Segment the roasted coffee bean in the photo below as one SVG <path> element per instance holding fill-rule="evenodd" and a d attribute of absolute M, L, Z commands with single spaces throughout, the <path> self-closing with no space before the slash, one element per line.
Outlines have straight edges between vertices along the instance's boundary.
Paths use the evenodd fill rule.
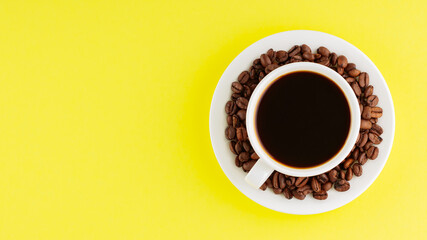
<path fill-rule="evenodd" d="M 352 83 L 351 82 L 351 86 L 356 95 L 356 96 L 360 96 L 362 92 L 361 93 L 361 89 L 358 83 L 356 81 Z"/>
<path fill-rule="evenodd" d="M 367 100 L 367 104 L 372 107 L 374 107 L 378 104 L 379 100 L 377 96 L 376 95 L 372 95 L 368 97 Z"/>
<path fill-rule="evenodd" d="M 251 146 L 248 141 L 244 141 L 242 145 L 243 145 L 243 149 L 247 152 L 250 152 L 252 148 L 251 147 Z"/>
<path fill-rule="evenodd" d="M 302 61 L 303 59 L 304 58 L 300 55 L 296 55 L 291 58 L 293 59 Z"/>
<path fill-rule="evenodd" d="M 293 46 L 288 52 L 288 56 L 291 57 L 295 56 L 296 54 L 300 53 L 301 49 L 301 47 L 297 45 Z"/>
<path fill-rule="evenodd" d="M 240 120 L 244 121 L 246 118 L 246 110 L 242 109 L 240 110 L 235 114 L 239 117 Z"/>
<path fill-rule="evenodd" d="M 296 199 L 303 200 L 305 199 L 306 195 L 305 196 L 302 192 L 298 192 L 295 188 L 293 191 L 292 189 L 292 194 Z"/>
<path fill-rule="evenodd" d="M 348 63 L 347 67 L 345 69 L 346 72 L 350 72 L 351 70 L 356 68 L 356 65 L 353 63 Z"/>
<path fill-rule="evenodd" d="M 273 188 L 279 188 L 279 175 L 280 173 L 276 171 L 275 171 L 273 175 L 272 181 L 273 185 Z"/>
<path fill-rule="evenodd" d="M 249 86 L 252 92 L 253 90 L 254 92 L 255 87 L 256 89 L 257 84 L 255 83 L 250 84 Z"/>
<path fill-rule="evenodd" d="M 361 142 L 362 144 L 363 138 L 363 134 L 366 132 L 360 132 L 358 136 L 357 134 L 356 145 L 354 146 L 358 147 L 360 144 Z"/>
<path fill-rule="evenodd" d="M 339 179 L 345 179 L 345 173 L 347 173 L 343 170 L 342 169 L 339 173 Z"/>
<path fill-rule="evenodd" d="M 252 93 L 252 92 L 249 86 L 245 85 L 243 90 L 243 97 L 248 98 L 249 98 Z"/>
<path fill-rule="evenodd" d="M 254 80 L 257 79 L 257 73 L 256 69 L 252 66 L 251 68 L 250 66 L 249 73 L 250 79 Z"/>
<path fill-rule="evenodd" d="M 360 70 L 356 69 L 353 69 L 348 72 L 349 76 L 354 77 L 356 77 L 360 75 Z"/>
<path fill-rule="evenodd" d="M 362 72 L 361 74 L 360 72 L 359 79 L 359 83 L 360 87 L 364 88 L 365 87 L 369 85 L 369 77 L 368 73 L 364 72 Z"/>
<path fill-rule="evenodd" d="M 228 101 L 226 104 L 225 108 L 225 112 L 229 115 L 232 115 L 236 113 L 237 109 L 236 103 L 232 101 Z"/>
<path fill-rule="evenodd" d="M 236 154 L 241 154 L 239 153 L 243 152 L 243 145 L 241 141 L 237 141 L 239 142 L 236 142 L 235 146 L 235 150 Z"/>
<path fill-rule="evenodd" d="M 269 188 L 272 188 L 273 186 L 272 182 L 270 178 L 268 178 L 265 183 L 266 183 Z"/>
<path fill-rule="evenodd" d="M 323 56 L 321 54 L 315 53 L 314 55 L 315 59 L 319 59 Z"/>
<path fill-rule="evenodd" d="M 359 133 L 356 140 L 356 143 L 360 141 L 361 137 L 361 133 Z"/>
<path fill-rule="evenodd" d="M 267 184 L 265 183 L 259 188 L 263 191 L 265 191 L 267 188 Z"/>
<path fill-rule="evenodd" d="M 239 155 L 239 159 L 241 162 L 245 162 L 249 160 L 250 160 L 250 154 L 247 152 L 241 152 Z"/>
<path fill-rule="evenodd" d="M 324 200 L 328 198 L 328 195 L 326 191 L 324 190 L 320 190 L 322 191 L 316 192 L 313 193 L 313 197 L 318 200 Z"/>
<path fill-rule="evenodd" d="M 282 193 L 283 190 L 279 188 L 274 188 L 273 186 L 273 191 L 275 194 L 279 194 Z"/>
<path fill-rule="evenodd" d="M 260 61 L 262 66 L 265 67 L 266 67 L 271 64 L 272 64 L 271 59 L 266 55 L 268 54 L 262 54 L 260 57 Z"/>
<path fill-rule="evenodd" d="M 338 57 L 336 53 L 332 53 L 330 56 L 330 64 L 331 62 L 332 66 L 334 66 L 338 63 L 337 62 Z"/>
<path fill-rule="evenodd" d="M 374 118 L 379 118 L 381 117 L 383 113 L 383 109 L 379 107 L 372 107 L 371 112 L 372 110 L 371 115 Z"/>
<path fill-rule="evenodd" d="M 354 160 L 353 158 L 349 158 L 345 160 L 343 164 L 343 168 L 346 169 L 348 169 L 354 161 Z"/>
<path fill-rule="evenodd" d="M 301 61 L 303 60 L 298 60 L 297 58 L 291 58 L 289 63 L 303 62 Z"/>
<path fill-rule="evenodd" d="M 354 164 L 352 168 L 353 170 L 354 175 L 358 177 L 362 175 L 363 171 L 362 165 L 358 163 Z"/>
<path fill-rule="evenodd" d="M 352 168 L 348 168 L 345 176 L 345 180 L 350 181 L 353 177 L 353 172 Z"/>
<path fill-rule="evenodd" d="M 291 190 L 290 189 L 286 187 L 283 191 L 283 193 L 285 197 L 285 198 L 290 199 L 292 199 L 293 196 Z"/>
<path fill-rule="evenodd" d="M 339 171 L 341 170 L 341 168 L 338 164 L 335 168 L 334 166 L 334 170 Z M 328 176 L 329 178 L 329 175 Z"/>
<path fill-rule="evenodd" d="M 371 130 L 376 130 L 374 131 L 378 133 L 378 135 L 380 135 L 384 132 L 383 131 L 382 127 L 374 123 L 372 126 Z"/>
<path fill-rule="evenodd" d="M 232 116 L 228 115 L 227 118 L 227 123 L 228 125 L 232 125 Z"/>
<path fill-rule="evenodd" d="M 251 159 L 258 160 L 259 158 L 259 157 L 255 152 L 251 154 Z"/>
<path fill-rule="evenodd" d="M 373 129 L 372 127 L 369 131 L 369 133 L 371 133 L 379 136 L 382 135 L 378 132 L 376 131 L 378 130 Z M 375 124 L 374 122 L 373 125 Z"/>
<path fill-rule="evenodd" d="M 238 81 L 242 84 L 244 84 L 248 82 L 250 75 L 249 77 L 249 72 L 247 71 L 243 71 L 238 77 Z"/>
<path fill-rule="evenodd" d="M 306 184 L 308 185 L 301 186 L 303 187 L 299 187 L 298 186 L 297 191 L 303 193 L 305 195 L 309 194 L 310 193 L 314 191 L 312 190 L 310 185 Z"/>
<path fill-rule="evenodd" d="M 350 183 L 343 179 L 338 180 L 335 184 L 335 186 L 334 186 L 337 191 L 342 192 L 346 191 L 350 189 Z"/>
<path fill-rule="evenodd" d="M 246 129 L 244 127 L 240 127 L 236 129 L 236 136 L 238 140 L 239 141 L 244 141 L 248 140 L 248 137 Z"/>
<path fill-rule="evenodd" d="M 329 179 L 328 180 L 328 176 L 324 173 L 322 174 L 321 174 L 317 176 L 317 180 L 322 184 L 326 183 Z"/>
<path fill-rule="evenodd" d="M 257 71 L 264 69 L 264 68 L 260 63 L 255 65 L 254 63 L 253 68 Z"/>
<path fill-rule="evenodd" d="M 356 145 L 354 145 L 351 149 L 351 150 L 347 157 L 349 157 L 351 153 L 355 148 L 356 150 Z"/>
<path fill-rule="evenodd" d="M 275 63 L 268 65 L 265 69 L 266 74 L 270 73 L 270 72 L 279 67 L 279 65 Z"/>
<path fill-rule="evenodd" d="M 326 183 L 322 185 L 322 190 L 327 191 L 331 189 L 332 187 L 332 183 L 330 182 L 326 182 Z"/>
<path fill-rule="evenodd" d="M 225 135 L 228 140 L 230 140 L 234 139 L 235 135 L 236 135 L 236 131 L 234 127 L 230 126 L 228 126 L 225 131 Z"/>
<path fill-rule="evenodd" d="M 372 142 L 368 140 L 369 141 L 365 144 L 364 149 L 365 153 L 373 144 Z"/>
<path fill-rule="evenodd" d="M 311 180 L 311 187 L 314 192 L 319 192 L 321 189 L 321 185 L 317 179 L 313 177 Z"/>
<path fill-rule="evenodd" d="M 275 57 L 276 52 L 271 48 L 267 51 L 267 55 L 272 61 Z"/>
<path fill-rule="evenodd" d="M 276 56 L 276 58 L 277 62 L 281 63 L 286 61 L 288 58 L 288 53 L 286 51 L 280 50 L 281 51 L 277 51 Z"/>
<path fill-rule="evenodd" d="M 373 142 L 375 144 L 380 144 L 382 142 L 382 138 L 376 134 L 372 133 L 369 133 L 369 140 Z"/>
<path fill-rule="evenodd" d="M 337 60 L 337 66 L 342 68 L 346 68 L 348 63 L 348 61 L 346 57 L 342 55 L 340 55 Z"/>
<path fill-rule="evenodd" d="M 295 177 L 289 177 L 286 181 L 287 186 L 289 187 L 295 185 L 296 179 Z"/>
<path fill-rule="evenodd" d="M 295 186 L 297 187 L 301 187 L 307 184 L 308 180 L 308 178 L 306 177 L 299 177 L 296 179 Z"/>
<path fill-rule="evenodd" d="M 236 128 L 236 136 L 237 140 L 242 142 L 245 141 L 244 136 L 243 127 L 240 127 Z M 243 148 L 243 145 L 242 146 Z"/>
<path fill-rule="evenodd" d="M 351 150 L 352 152 L 356 147 L 356 145 L 354 145 Z M 350 156 L 350 154 L 347 155 Z"/>
<path fill-rule="evenodd" d="M 317 49 L 317 53 L 321 54 L 322 56 L 329 57 L 330 53 L 330 51 L 325 47 L 322 46 Z"/>
<path fill-rule="evenodd" d="M 370 129 L 372 127 L 372 123 L 370 121 L 362 119 L 361 121 L 361 125 L 360 128 L 363 129 Z"/>
<path fill-rule="evenodd" d="M 329 58 L 324 56 L 322 57 L 316 61 L 318 63 L 325 66 L 329 66 L 330 64 Z"/>
<path fill-rule="evenodd" d="M 304 44 L 302 45 L 301 46 L 302 53 L 306 53 L 307 52 L 311 53 L 312 52 L 310 47 L 308 45 Z"/>
<path fill-rule="evenodd" d="M 364 93 L 364 95 L 366 98 L 372 95 L 373 93 L 373 89 L 374 89 L 372 85 L 370 85 L 366 87 Z"/>
<path fill-rule="evenodd" d="M 365 107 L 364 108 L 362 114 L 362 118 L 368 120 L 371 118 L 371 107 L 367 106 Z"/>
<path fill-rule="evenodd" d="M 248 99 L 241 97 L 239 97 L 236 102 L 236 104 L 239 108 L 243 109 L 247 109 L 248 101 Z"/>
<path fill-rule="evenodd" d="M 236 128 L 240 126 L 240 121 L 237 115 L 233 115 L 232 118 L 232 125 L 235 129 Z"/>
<path fill-rule="evenodd" d="M 284 189 L 286 185 L 285 180 L 285 175 L 281 174 L 279 176 L 279 188 Z"/>
<path fill-rule="evenodd" d="M 230 151 L 234 154 L 238 155 L 238 154 L 235 150 L 235 144 L 237 144 L 233 141 L 230 141 L 229 144 Z"/>
<path fill-rule="evenodd" d="M 266 74 L 262 71 L 259 73 L 258 80 L 260 81 L 264 78 Z"/>
<path fill-rule="evenodd" d="M 376 147 L 375 147 L 371 157 L 371 160 L 375 160 L 377 157 L 379 153 L 379 149 Z"/>
<path fill-rule="evenodd" d="M 305 185 L 305 186 L 297 188 L 297 191 L 303 193 L 305 195 L 306 195 L 313 192 L 313 190 L 312 190 L 310 185 Z"/>
<path fill-rule="evenodd" d="M 246 171 L 250 171 L 253 166 L 255 165 L 256 161 L 257 160 L 249 160 L 251 161 L 246 161 L 248 162 L 243 163 L 242 168 Z"/>
<path fill-rule="evenodd" d="M 361 148 L 363 148 L 368 141 L 368 133 L 363 133 L 365 134 L 362 134 L 361 140 L 358 142 L 358 146 Z"/>
<path fill-rule="evenodd" d="M 375 160 L 377 158 L 379 151 L 379 149 L 377 147 L 373 146 L 371 146 L 367 151 L 367 157 L 372 160 Z"/>
<path fill-rule="evenodd" d="M 355 82 L 355 79 L 351 77 L 348 77 L 344 79 L 349 83 L 351 83 Z"/>
<path fill-rule="evenodd" d="M 237 93 L 233 93 L 231 96 L 231 98 L 233 101 L 237 100 L 237 98 L 241 97 L 241 95 Z"/>
<path fill-rule="evenodd" d="M 272 60 L 274 57 L 275 59 L 275 56 L 276 52 L 271 48 L 266 52 L 268 53 L 266 53 L 268 57 Z"/>
<path fill-rule="evenodd" d="M 237 82 L 233 82 L 231 86 L 232 91 L 236 93 L 241 93 L 243 89 L 243 87 L 240 83 L 236 81 Z"/>
<path fill-rule="evenodd" d="M 341 75 L 345 74 L 344 73 L 344 68 L 340 67 L 337 67 L 336 72 L 337 70 L 337 74 L 338 73 Z"/>
<path fill-rule="evenodd" d="M 304 52 L 303 54 L 303 58 L 311 62 L 313 62 L 315 59 L 314 53 L 313 55 L 311 52 Z"/>
<path fill-rule="evenodd" d="M 352 150 L 352 155 L 353 159 L 358 159 L 359 156 L 359 152 L 360 153 L 358 148 L 356 149 L 353 151 Z"/>
<path fill-rule="evenodd" d="M 332 170 L 328 173 L 328 175 L 329 181 L 333 183 L 337 181 L 338 177 L 338 171 L 334 169 Z"/>
<path fill-rule="evenodd" d="M 367 162 L 367 160 L 366 153 L 364 152 L 362 153 L 361 153 L 358 159 L 357 159 L 360 164 L 363 165 Z"/>
<path fill-rule="evenodd" d="M 235 165 L 238 167 L 242 167 L 243 163 L 240 161 L 238 156 L 236 156 L 235 159 Z"/>
<path fill-rule="evenodd" d="M 372 123 L 377 123 L 378 122 L 378 118 L 371 118 L 370 121 Z"/>

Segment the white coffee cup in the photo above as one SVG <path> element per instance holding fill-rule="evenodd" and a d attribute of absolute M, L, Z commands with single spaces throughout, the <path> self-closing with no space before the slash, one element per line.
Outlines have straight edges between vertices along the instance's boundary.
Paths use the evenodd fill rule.
<path fill-rule="evenodd" d="M 258 188 L 264 183 L 274 170 L 287 175 L 301 177 L 314 176 L 329 171 L 343 161 L 350 152 L 356 141 L 359 133 L 360 125 L 360 111 L 358 101 L 351 87 L 343 77 L 333 70 L 325 66 L 319 64 L 308 62 L 300 62 L 285 65 L 276 69 L 270 73 L 261 81 L 253 92 L 247 107 L 246 126 L 250 142 L 255 151 L 260 158 L 247 175 L 245 179 L 253 187 Z M 314 72 L 322 75 L 333 81 L 341 89 L 345 96 L 349 105 L 350 113 L 350 129 L 346 140 L 340 151 L 332 158 L 320 165 L 310 168 L 294 168 L 283 165 L 271 158 L 269 154 L 264 149 L 257 136 L 255 119 L 259 102 L 265 91 L 274 81 L 287 74 L 298 71 L 305 71 Z"/>

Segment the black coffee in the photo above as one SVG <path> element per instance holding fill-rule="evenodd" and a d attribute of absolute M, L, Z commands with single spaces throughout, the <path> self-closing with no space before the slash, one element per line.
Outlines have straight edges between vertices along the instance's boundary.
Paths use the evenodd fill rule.
<path fill-rule="evenodd" d="M 320 165 L 333 157 L 341 150 L 348 136 L 350 124 L 350 111 L 348 102 L 341 89 L 331 80 L 324 76 L 313 72 L 301 71 L 284 75 L 275 81 L 265 91 L 259 103 L 256 118 L 257 133 L 264 148 L 276 161 L 288 166 L 298 168 L 308 168 Z"/>

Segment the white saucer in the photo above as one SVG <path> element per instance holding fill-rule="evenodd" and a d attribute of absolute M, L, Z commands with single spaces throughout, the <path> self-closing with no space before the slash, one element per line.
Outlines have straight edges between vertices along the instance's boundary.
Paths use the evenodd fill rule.
<path fill-rule="evenodd" d="M 395 128 L 395 119 L 393 103 L 389 89 L 381 73 L 370 59 L 361 51 L 349 43 L 335 36 L 320 32 L 304 30 L 298 30 L 279 33 L 269 36 L 254 43 L 237 56 L 226 69 L 218 83 L 212 100 L 210 112 L 210 132 L 211 140 L 215 154 L 220 165 L 226 175 L 230 180 L 241 192 L 254 201 L 268 208 L 281 212 L 293 214 L 314 214 L 329 211 L 340 207 L 350 202 L 364 192 L 374 181 L 380 173 L 384 166 L 390 153 L 393 141 Z M 242 169 L 235 166 L 234 160 L 235 156 L 230 151 L 228 146 L 229 142 L 225 137 L 226 120 L 225 105 L 231 94 L 230 84 L 237 79 L 238 75 L 249 68 L 254 60 L 271 48 L 275 50 L 287 50 L 298 44 L 307 44 L 314 51 L 321 46 L 327 47 L 330 51 L 347 57 L 349 62 L 355 63 L 358 69 L 369 73 L 371 83 L 374 87 L 374 94 L 378 96 L 380 100 L 378 105 L 383 108 L 383 115 L 379 120 L 379 125 L 383 128 L 384 132 L 382 136 L 383 140 L 379 146 L 379 154 L 376 160 L 369 160 L 363 167 L 363 176 L 354 178 L 350 181 L 351 188 L 346 192 L 338 192 L 333 189 L 328 191 L 328 199 L 322 201 L 314 199 L 310 194 L 302 201 L 294 198 L 290 200 L 286 199 L 282 194 L 275 195 L 270 188 L 265 191 L 252 188 L 244 179 L 246 174 Z"/>

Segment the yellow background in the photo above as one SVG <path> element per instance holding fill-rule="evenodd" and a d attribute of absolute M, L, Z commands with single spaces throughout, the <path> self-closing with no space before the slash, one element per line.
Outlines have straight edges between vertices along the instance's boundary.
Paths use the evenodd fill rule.
<path fill-rule="evenodd" d="M 0 5 L 0 239 L 330 239 L 426 239 L 427 192 L 425 185 L 427 133 L 426 127 L 427 113 L 426 47 L 427 39 L 427 1 L 231 1 L 169 1 L 2 1 Z M 346 206 L 328 213 L 309 216 L 297 216 L 278 213 L 258 205 L 239 192 L 223 174 L 214 156 L 209 139 L 208 118 L 211 98 L 218 79 L 232 59 L 253 42 L 274 33 L 296 29 L 319 30 L 339 36 L 357 46 L 375 62 L 389 84 L 396 110 L 396 135 L 390 158 L 378 179 L 364 194 Z"/>

